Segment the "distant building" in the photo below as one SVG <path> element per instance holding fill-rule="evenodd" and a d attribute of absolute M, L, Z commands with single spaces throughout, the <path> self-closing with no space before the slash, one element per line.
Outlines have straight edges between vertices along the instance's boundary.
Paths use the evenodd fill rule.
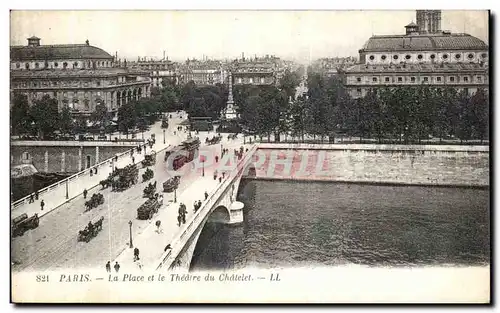
<path fill-rule="evenodd" d="M 247 84 L 254 85 L 276 85 L 279 81 L 288 67 L 288 64 L 276 57 L 267 55 L 264 57 L 245 58 L 244 54 L 242 54 L 242 58 L 233 61 L 230 66 L 233 78 L 234 85 L 243 85 Z"/>
<path fill-rule="evenodd" d="M 34 37 L 28 38 L 28 46 L 10 46 L 10 76 L 11 93 L 21 93 L 27 95 L 30 106 L 35 99 L 41 99 L 45 94 L 57 100 L 59 109 L 66 106 L 70 108 L 73 114 L 80 114 L 87 115 L 94 111 L 96 106 L 100 103 L 105 104 L 109 111 L 116 112 L 118 107 L 129 101 L 150 96 L 150 79 L 143 73 L 126 68 L 126 60 L 122 67 L 114 57 L 98 47 L 90 46 L 88 39 L 85 44 L 53 45 L 40 45 L 40 38 Z"/>
<path fill-rule="evenodd" d="M 312 65 L 316 72 L 317 71 L 328 77 L 339 75 L 344 69 L 356 64 L 357 60 L 355 57 L 336 57 L 332 58 L 322 58 L 316 61 Z"/>
<path fill-rule="evenodd" d="M 422 84 L 436 86 L 451 86 L 460 91 L 464 90 L 471 95 L 479 88 L 487 90 L 489 85 L 488 68 L 488 45 L 481 40 L 468 34 L 460 34 L 441 31 L 441 16 L 440 11 L 417 11 L 417 24 L 411 23 L 406 26 L 406 35 L 372 36 L 359 52 L 360 63 L 347 69 L 345 73 L 345 83 L 352 97 L 356 98 L 364 96 L 372 88 L 388 86 L 413 86 Z"/>
<path fill-rule="evenodd" d="M 196 85 L 210 85 L 223 84 L 227 79 L 227 73 L 224 69 L 221 61 L 215 60 L 195 60 L 197 59 L 190 60 L 188 59 L 180 68 L 180 78 L 182 83 L 187 83 L 192 80 Z"/>
<path fill-rule="evenodd" d="M 162 88 L 163 86 L 163 82 L 167 82 L 172 83 L 175 85 L 179 83 L 178 65 L 175 63 L 167 59 L 159 60 L 148 60 L 139 58 L 137 62 L 130 62 L 130 68 L 148 72 L 151 79 L 152 86 Z"/>

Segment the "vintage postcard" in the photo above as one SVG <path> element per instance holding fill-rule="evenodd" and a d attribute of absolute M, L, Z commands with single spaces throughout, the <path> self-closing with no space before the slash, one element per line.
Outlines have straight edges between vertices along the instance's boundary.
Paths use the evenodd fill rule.
<path fill-rule="evenodd" d="M 10 156 L 11 302 L 22 303 L 489 303 L 491 250 L 490 203 L 490 78 L 489 11 L 430 10 L 393 11 L 333 10 L 318 11 L 10 11 Z"/>

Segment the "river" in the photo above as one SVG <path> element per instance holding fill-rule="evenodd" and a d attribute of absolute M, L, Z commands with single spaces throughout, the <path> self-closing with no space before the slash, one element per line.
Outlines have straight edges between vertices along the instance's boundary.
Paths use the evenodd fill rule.
<path fill-rule="evenodd" d="M 490 239 L 489 190 L 456 188 L 404 186 L 384 186 L 317 182 L 261 181 L 256 180 L 243 182 L 238 199 L 245 203 L 244 222 L 237 226 L 207 223 L 201 235 L 193 257 L 191 270 L 217 270 L 251 268 L 274 268 L 320 266 L 334 266 L 350 264 L 373 266 L 396 266 L 487 265 L 490 261 Z"/>

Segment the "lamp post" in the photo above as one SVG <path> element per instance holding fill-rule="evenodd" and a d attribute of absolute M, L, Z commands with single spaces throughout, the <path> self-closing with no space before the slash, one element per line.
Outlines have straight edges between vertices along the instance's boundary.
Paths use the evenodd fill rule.
<path fill-rule="evenodd" d="M 202 159 L 202 177 L 206 176 L 205 175 L 204 167 L 205 159 Z"/>
<path fill-rule="evenodd" d="M 66 178 L 66 199 L 69 199 L 68 188 L 68 181 Z"/>
<path fill-rule="evenodd" d="M 165 137 L 165 129 L 163 129 L 163 144 L 167 143 L 166 142 Z"/>
<path fill-rule="evenodd" d="M 177 188 L 175 188 L 174 191 L 174 203 L 177 203 L 176 192 Z"/>
<path fill-rule="evenodd" d="M 129 223 L 130 237 L 130 248 L 133 248 L 132 233 L 132 222 L 130 219 Z"/>

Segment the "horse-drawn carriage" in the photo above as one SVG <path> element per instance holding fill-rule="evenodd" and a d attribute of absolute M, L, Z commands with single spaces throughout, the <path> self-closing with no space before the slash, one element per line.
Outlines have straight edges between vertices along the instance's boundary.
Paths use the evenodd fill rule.
<path fill-rule="evenodd" d="M 102 225 L 104 218 L 104 216 L 100 216 L 102 217 L 94 223 L 90 221 L 88 225 L 86 226 L 84 230 L 80 230 L 79 233 L 78 238 L 78 242 L 83 241 L 87 243 L 94 237 L 96 237 L 98 233 L 102 230 Z"/>
<path fill-rule="evenodd" d="M 178 176 L 178 175 L 171 178 L 163 183 L 163 191 L 168 193 L 172 192 L 176 189 L 177 189 L 180 183 L 181 176 Z"/>
<path fill-rule="evenodd" d="M 146 198 L 152 198 L 155 196 L 156 190 L 156 182 L 155 180 L 154 184 L 150 183 L 147 185 L 143 192 L 143 197 Z"/>
<path fill-rule="evenodd" d="M 153 151 L 150 154 L 146 154 L 143 161 L 141 162 L 144 167 L 151 166 L 155 164 L 156 162 L 156 153 L 157 152 Z"/>
<path fill-rule="evenodd" d="M 128 188 L 133 184 L 137 183 L 139 171 L 136 165 L 134 164 L 132 165 L 128 165 L 124 168 L 120 169 L 116 169 L 117 175 L 113 177 L 113 180 L 111 184 L 113 191 L 120 191 L 124 190 Z"/>
<path fill-rule="evenodd" d="M 17 217 L 12 220 L 12 236 L 14 237 L 18 236 L 22 236 L 27 230 L 36 228 L 39 224 L 39 219 L 38 214 L 35 213 L 34 215 L 28 218 L 28 214 L 24 213 L 23 214 Z"/>
<path fill-rule="evenodd" d="M 91 200 L 86 201 L 85 204 L 86 210 L 84 211 L 88 211 L 104 203 L 104 198 L 102 194 L 100 193 L 96 193 L 95 195 L 94 193 L 90 199 Z"/>
<path fill-rule="evenodd" d="M 168 128 L 169 125 L 168 120 L 167 118 L 164 118 L 162 119 L 161 128 Z"/>
<path fill-rule="evenodd" d="M 142 174 L 143 182 L 145 182 L 153 178 L 154 177 L 154 173 L 151 169 L 147 168 L 145 172 Z"/>
<path fill-rule="evenodd" d="M 155 213 L 157 213 L 159 208 L 161 205 L 159 201 L 158 202 L 159 197 L 158 193 L 156 193 L 153 198 L 148 199 L 148 200 L 137 209 L 137 218 L 141 220 L 144 220 L 151 219 Z M 161 196 L 161 201 L 163 201 L 162 198 Z"/>
<path fill-rule="evenodd" d="M 214 145 L 220 142 L 222 138 L 220 135 L 219 136 L 215 136 L 212 138 L 210 138 L 212 139 L 206 138 L 206 144 L 209 145 Z"/>

